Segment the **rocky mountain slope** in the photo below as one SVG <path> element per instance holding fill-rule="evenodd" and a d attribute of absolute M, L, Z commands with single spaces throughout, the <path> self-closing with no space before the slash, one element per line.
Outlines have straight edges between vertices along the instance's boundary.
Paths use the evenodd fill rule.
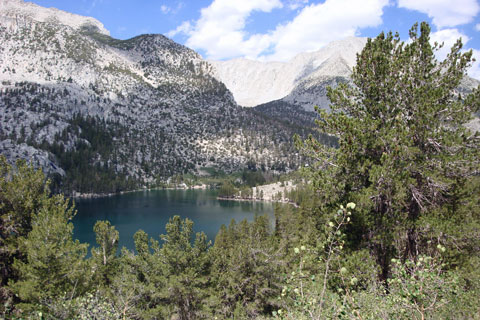
<path fill-rule="evenodd" d="M 227 171 L 240 170 L 249 160 L 272 170 L 285 170 L 296 167 L 301 159 L 289 155 L 295 151 L 290 139 L 296 129 L 289 124 L 276 121 L 253 110 L 239 107 L 228 89 L 214 77 L 213 68 L 195 52 L 161 35 L 143 35 L 124 41 L 111 38 L 101 23 L 92 18 L 78 16 L 55 9 L 49 9 L 19 0 L 3 0 L 0 4 L 0 113 L 0 151 L 12 161 L 16 158 L 30 159 L 53 175 L 63 191 L 108 192 L 154 184 L 178 173 L 192 172 L 199 174 L 212 167 Z"/>
<path fill-rule="evenodd" d="M 243 106 L 251 107 L 277 100 L 301 106 L 307 111 L 313 111 L 313 106 L 318 105 L 322 107 L 328 107 L 328 102 L 325 95 L 327 86 L 336 84 L 341 81 L 347 81 L 355 64 L 357 52 L 361 51 L 366 42 L 366 38 L 359 38 L 352 37 L 333 42 L 318 51 L 299 54 L 287 62 L 263 62 L 244 59 L 236 59 L 228 61 L 212 61 L 217 79 L 223 82 L 232 93 L 237 103 Z"/>
<path fill-rule="evenodd" d="M 232 93 L 237 103 L 243 106 L 252 107 L 264 114 L 282 119 L 300 126 L 312 126 L 316 115 L 313 111 L 315 106 L 329 110 L 329 101 L 327 97 L 327 87 L 335 87 L 340 83 L 349 83 L 352 70 L 356 63 L 356 54 L 361 51 L 366 43 L 366 38 L 351 37 L 333 42 L 318 51 L 299 54 L 287 62 L 264 62 L 241 59 L 212 62 L 216 78 L 224 83 Z M 480 82 L 468 77 L 464 77 L 458 92 L 467 93 L 478 86 Z M 478 119 L 468 125 L 476 130 L 480 128 Z"/>

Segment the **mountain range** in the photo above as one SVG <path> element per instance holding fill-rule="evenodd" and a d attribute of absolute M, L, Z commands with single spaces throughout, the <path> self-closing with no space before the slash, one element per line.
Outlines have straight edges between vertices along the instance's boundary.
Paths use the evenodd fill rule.
<path fill-rule="evenodd" d="M 331 85 L 343 81 L 347 81 L 356 62 L 356 54 L 361 51 L 366 43 L 366 38 L 351 37 L 338 41 L 332 42 L 318 51 L 299 54 L 287 62 L 264 62 L 245 59 L 235 59 L 227 61 L 209 61 L 215 68 L 215 76 L 226 85 L 233 95 L 237 103 L 246 107 L 253 107 L 276 100 L 281 100 L 301 106 L 307 111 L 313 111 L 313 106 L 317 105 L 323 108 L 328 108 L 328 103 L 325 94 L 318 95 L 317 90 L 311 89 L 322 83 Z"/>
<path fill-rule="evenodd" d="M 148 34 L 125 40 L 113 39 L 100 21 L 51 8 L 46 8 L 20 0 L 1 0 L 0 5 L 0 138 L 0 151 L 11 163 L 20 158 L 29 160 L 49 174 L 55 187 L 66 193 L 91 193 L 112 192 L 162 184 L 174 175 L 189 173 L 205 175 L 223 171 L 232 172 L 246 168 L 278 172 L 296 169 L 304 161 L 293 146 L 292 137 L 295 133 L 305 136 L 313 133 L 314 104 L 327 109 L 326 87 L 349 81 L 356 55 L 364 46 L 366 38 L 350 38 L 333 43 L 316 52 L 299 54 L 288 62 L 262 62 L 239 59 L 228 61 L 206 61 L 196 52 L 161 35 Z M 336 139 L 326 136 L 318 136 L 324 143 L 334 144 Z"/>
<path fill-rule="evenodd" d="M 329 110 L 329 101 L 327 97 L 327 87 L 335 87 L 340 83 L 351 83 L 350 77 L 356 62 L 356 55 L 364 48 L 368 38 L 349 37 L 341 40 L 332 42 L 317 51 L 298 54 L 287 62 L 269 62 L 255 61 L 241 58 L 225 61 L 209 61 L 215 67 L 214 74 L 217 79 L 225 84 L 232 93 L 237 103 L 246 107 L 253 107 L 258 111 L 268 115 L 285 119 L 290 119 L 300 125 L 311 125 L 311 119 L 315 117 L 314 106 Z M 466 76 L 462 81 L 458 91 L 468 93 L 479 85 L 480 81 Z M 468 125 L 477 130 L 480 128 L 480 122 L 477 118 Z"/>
<path fill-rule="evenodd" d="M 64 192 L 106 192 L 156 184 L 173 175 L 190 172 L 200 175 L 217 170 L 229 172 L 242 169 L 247 163 L 270 170 L 285 171 L 296 168 L 301 160 L 295 153 L 291 135 L 300 130 L 306 134 L 308 130 L 268 117 L 254 110 L 238 106 L 229 90 L 214 77 L 213 67 L 197 53 L 161 35 L 143 35 L 127 40 L 112 39 L 101 23 L 92 18 L 78 16 L 58 10 L 45 8 L 18 0 L 5 0 L 0 3 L 0 131 L 0 152 L 12 161 L 18 158 L 28 159 L 52 175 Z"/>

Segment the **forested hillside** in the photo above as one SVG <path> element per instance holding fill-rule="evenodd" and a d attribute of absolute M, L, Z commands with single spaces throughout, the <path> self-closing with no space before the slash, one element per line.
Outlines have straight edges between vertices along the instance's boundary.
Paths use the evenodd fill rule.
<path fill-rule="evenodd" d="M 213 169 L 228 172 L 241 171 L 249 161 L 274 172 L 278 168 L 284 168 L 283 172 L 296 169 L 303 159 L 290 156 L 295 150 L 292 138 L 297 128 L 253 111 L 239 107 L 224 85 L 212 76 L 212 66 L 196 52 L 161 35 L 147 34 L 124 40 L 113 39 L 97 20 L 39 6 L 19 0 L 5 0 L 0 5 L 0 133 L 0 152 L 13 164 L 16 159 L 27 159 L 49 174 L 56 189 L 68 194 L 81 193 L 107 193 L 159 185 L 174 175 L 188 173 L 200 175 Z"/>

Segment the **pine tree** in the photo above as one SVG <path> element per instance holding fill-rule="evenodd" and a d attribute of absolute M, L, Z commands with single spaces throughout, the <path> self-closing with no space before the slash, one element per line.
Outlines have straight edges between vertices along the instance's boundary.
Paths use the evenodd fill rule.
<path fill-rule="evenodd" d="M 32 229 L 26 237 L 20 239 L 20 249 L 25 255 L 27 259 L 16 259 L 13 266 L 14 270 L 18 273 L 18 280 L 10 282 L 9 286 L 12 290 L 24 303 L 18 305 L 25 310 L 39 305 L 45 308 L 61 299 L 72 299 L 84 293 L 88 286 L 89 270 L 85 258 L 88 244 L 80 244 L 77 240 L 73 241 L 73 225 L 70 221 L 75 213 L 74 209 L 62 195 L 58 195 L 43 200 L 39 212 L 32 218 Z"/>
<path fill-rule="evenodd" d="M 57 298 L 62 297 L 70 299 L 86 291 L 88 272 L 84 258 L 87 246 L 72 240 L 73 226 L 70 221 L 75 213 L 73 206 L 62 195 L 50 196 L 49 182 L 41 170 L 36 170 L 24 161 L 18 161 L 15 167 L 10 166 L 6 161 L 5 157 L 1 156 L 0 161 L 0 262 L 2 279 L 0 294 L 0 300 L 3 306 L 9 305 L 13 302 L 25 311 L 31 308 L 44 308 L 51 305 Z"/>
<path fill-rule="evenodd" d="M 111 286 L 114 292 L 114 298 L 118 307 L 124 315 L 129 315 L 135 318 L 164 318 L 169 314 L 167 309 L 164 289 L 165 291 L 166 281 L 164 266 L 162 257 L 160 253 L 160 246 L 158 241 L 151 238 L 142 229 L 135 233 L 134 238 L 135 248 L 138 254 L 135 255 L 124 248 L 121 255 L 119 271 L 116 275 Z"/>
<path fill-rule="evenodd" d="M 208 244 L 206 236 L 203 232 L 196 234 L 193 245 L 192 246 L 193 228 L 193 223 L 190 219 L 181 220 L 179 216 L 175 216 L 169 220 L 166 226 L 167 235 L 162 235 L 163 244 L 160 253 L 166 278 L 166 282 L 163 293 L 168 302 L 167 309 L 168 307 L 170 315 L 176 313 L 179 319 L 183 320 L 200 318 L 207 292 L 208 278 L 210 263 L 208 253 L 207 255 Z"/>
<path fill-rule="evenodd" d="M 92 257 L 95 265 L 98 281 L 97 283 L 107 286 L 111 283 L 111 279 L 114 277 L 118 263 L 116 254 L 118 249 L 119 233 L 110 223 L 109 221 L 97 221 L 94 227 L 94 231 L 96 235 L 96 241 L 99 247 L 92 249 Z"/>
<path fill-rule="evenodd" d="M 280 273 L 279 260 L 279 253 L 274 239 L 270 232 L 269 218 L 265 216 L 256 216 L 252 224 L 243 219 L 238 225 L 233 219 L 228 228 L 222 226 L 211 251 L 213 262 L 211 274 L 216 288 L 217 301 L 214 308 L 215 314 L 219 314 L 223 318 L 254 318 L 263 313 L 269 313 L 272 306 L 272 299 L 278 292 L 278 285 Z"/>
<path fill-rule="evenodd" d="M 300 144 L 317 161 L 313 181 L 324 208 L 333 208 L 342 203 L 353 201 L 359 205 L 359 214 L 352 218 L 354 223 L 351 230 L 351 239 L 363 239 L 374 255 L 382 269 L 381 278 L 386 280 L 389 270 L 390 259 L 398 255 L 415 260 L 425 244 L 421 237 L 420 222 L 427 216 L 442 219 L 439 210 L 448 206 L 458 215 L 462 203 L 461 194 L 455 191 L 461 190 L 479 170 L 479 136 L 469 131 L 464 125 L 479 108 L 480 89 L 465 97 L 456 90 L 472 59 L 472 51 L 462 53 L 462 44 L 460 40 L 454 45 L 446 59 L 440 62 L 436 60 L 435 53 L 440 46 L 430 44 L 430 26 L 422 22 L 419 35 L 417 24 L 410 31 L 410 43 L 401 42 L 398 34 L 382 33 L 375 39 L 369 39 L 364 49 L 357 57 L 357 64 L 352 73 L 353 87 L 342 83 L 335 89 L 328 89 L 328 96 L 332 102 L 331 114 L 319 109 L 320 119 L 316 121 L 321 132 L 338 137 L 340 146 L 335 150 L 324 146 L 311 138 Z"/>
<path fill-rule="evenodd" d="M 25 259 L 25 255 L 20 249 L 20 239 L 27 236 L 32 228 L 32 219 L 38 212 L 42 206 L 43 201 L 49 197 L 48 183 L 45 184 L 45 175 L 40 171 L 35 170 L 32 166 L 27 165 L 25 161 L 17 161 L 15 170 L 11 165 L 7 163 L 6 158 L 2 155 L 0 158 L 0 273 L 1 277 L 0 286 L 0 305 L 6 305 L 12 298 L 12 294 L 7 286 L 8 282 L 17 279 L 18 276 L 12 268 L 14 259 Z"/>

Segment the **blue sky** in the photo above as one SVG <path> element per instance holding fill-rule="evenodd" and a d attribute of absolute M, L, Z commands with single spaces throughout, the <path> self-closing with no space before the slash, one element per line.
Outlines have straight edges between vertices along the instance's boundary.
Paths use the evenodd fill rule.
<path fill-rule="evenodd" d="M 375 37 L 382 31 L 398 31 L 404 41 L 408 39 L 408 31 L 415 21 L 428 21 L 432 27 L 432 40 L 445 43 L 445 48 L 438 54 L 439 58 L 444 57 L 455 40 L 461 37 L 466 49 L 473 49 L 477 61 L 471 69 L 470 74 L 480 80 L 480 0 L 299 0 L 108 0 L 31 0 L 31 2 L 47 7 L 54 7 L 77 14 L 94 17 L 104 24 L 114 38 L 125 39 L 144 33 L 161 33 L 195 50 L 208 59 L 222 60 L 240 57 L 262 60 L 275 60 L 284 61 L 289 59 L 299 52 L 317 50 L 331 41 L 351 36 Z"/>

